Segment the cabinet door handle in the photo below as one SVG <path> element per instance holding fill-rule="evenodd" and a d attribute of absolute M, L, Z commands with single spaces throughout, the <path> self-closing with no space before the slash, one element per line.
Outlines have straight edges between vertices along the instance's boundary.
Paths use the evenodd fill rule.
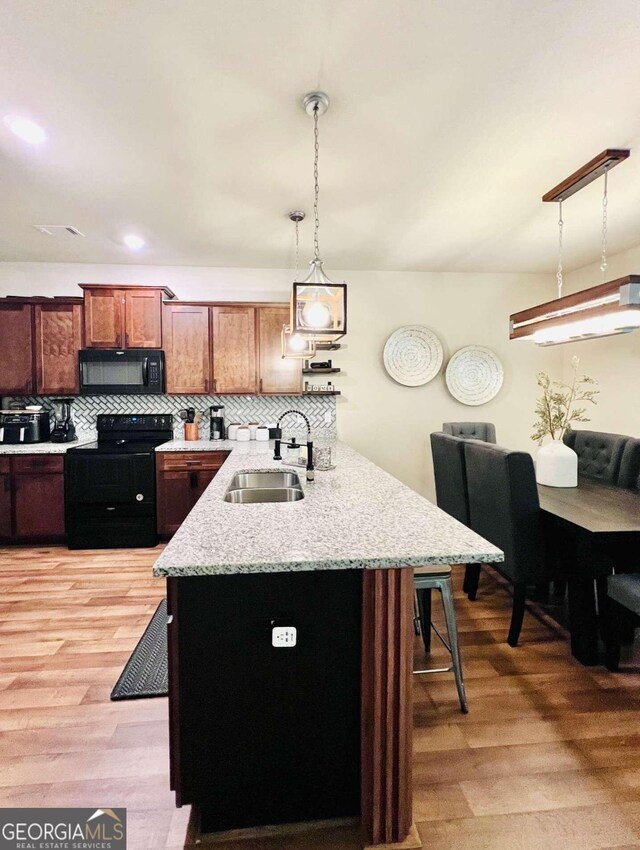
<path fill-rule="evenodd" d="M 25 389 L 27 393 L 31 392 L 33 388 L 33 380 L 34 379 L 30 378 L 26 381 Z"/>
<path fill-rule="evenodd" d="M 213 393 L 216 393 L 217 391 L 217 379 L 214 378 L 213 381 Z"/>
<path fill-rule="evenodd" d="M 200 465 L 202 461 L 198 460 L 187 460 L 185 461 L 186 465 Z"/>
<path fill-rule="evenodd" d="M 259 392 L 262 393 L 263 391 L 263 380 L 264 379 L 260 378 L 259 383 Z"/>
<path fill-rule="evenodd" d="M 125 347 L 129 347 L 129 337 L 128 333 L 129 332 L 125 333 Z"/>
<path fill-rule="evenodd" d="M 209 379 L 205 379 L 204 383 L 204 387 L 205 393 L 209 393 L 209 388 L 210 384 Z"/>

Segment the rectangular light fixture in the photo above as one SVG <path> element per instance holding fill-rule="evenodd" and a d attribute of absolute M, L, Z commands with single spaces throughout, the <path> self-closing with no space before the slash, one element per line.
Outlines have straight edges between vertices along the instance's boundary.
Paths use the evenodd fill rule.
<path fill-rule="evenodd" d="M 303 282 L 293 282 L 291 301 L 291 333 L 301 334 L 318 342 L 335 342 L 347 333 L 347 287 L 345 283 L 334 283 L 325 277 L 317 283 L 309 278 Z"/>
<path fill-rule="evenodd" d="M 541 197 L 543 202 L 558 202 L 566 199 L 629 157 L 631 151 L 627 149 L 607 149 L 595 157 Z"/>
<path fill-rule="evenodd" d="M 640 275 L 630 275 L 563 297 L 511 315 L 510 320 L 510 340 L 523 339 L 532 340 L 539 345 L 551 345 L 629 332 L 640 327 Z"/>

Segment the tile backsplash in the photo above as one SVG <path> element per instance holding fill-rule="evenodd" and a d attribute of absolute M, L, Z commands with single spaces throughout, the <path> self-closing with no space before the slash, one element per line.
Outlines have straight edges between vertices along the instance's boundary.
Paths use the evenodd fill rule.
<path fill-rule="evenodd" d="M 178 414 L 181 409 L 191 407 L 204 414 L 200 426 L 200 436 L 206 439 L 209 435 L 209 407 L 214 404 L 224 404 L 223 414 L 227 425 L 232 422 L 248 423 L 253 421 L 263 423 L 274 421 L 288 409 L 301 410 L 309 419 L 314 435 L 332 436 L 336 434 L 336 396 L 276 396 L 234 395 L 230 396 L 124 395 L 101 395 L 97 396 L 81 396 L 74 398 L 72 408 L 74 420 L 77 430 L 86 431 L 95 430 L 97 415 L 101 413 L 171 413 L 174 418 L 174 437 L 183 437 L 183 423 Z M 18 397 L 11 399 L 26 404 L 41 404 L 46 408 L 53 409 L 53 397 Z M 290 434 L 301 432 L 301 425 L 292 417 Z"/>

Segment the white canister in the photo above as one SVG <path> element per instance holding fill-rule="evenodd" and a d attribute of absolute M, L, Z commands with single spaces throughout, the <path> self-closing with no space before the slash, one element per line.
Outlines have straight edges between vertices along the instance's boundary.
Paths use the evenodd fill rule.
<path fill-rule="evenodd" d="M 269 428 L 263 425 L 261 425 L 256 428 L 255 437 L 256 441 L 265 442 L 269 441 Z"/>
<path fill-rule="evenodd" d="M 251 422 L 247 424 L 250 432 L 250 437 L 251 441 L 256 439 L 256 434 L 259 423 L 255 422 Z"/>
<path fill-rule="evenodd" d="M 250 431 L 249 427 L 245 425 L 240 425 L 237 429 L 236 438 L 238 442 L 249 442 L 251 438 Z"/>
<path fill-rule="evenodd" d="M 239 423 L 230 423 L 228 427 L 227 434 L 227 439 L 232 440 L 237 440 L 237 432 L 239 427 Z"/>

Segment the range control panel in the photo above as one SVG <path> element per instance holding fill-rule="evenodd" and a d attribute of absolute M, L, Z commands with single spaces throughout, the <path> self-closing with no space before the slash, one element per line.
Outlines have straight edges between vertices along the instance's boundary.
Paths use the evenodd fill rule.
<path fill-rule="evenodd" d="M 142 431 L 169 430 L 173 428 L 172 414 L 99 414 L 97 418 L 97 430 L 102 433 L 113 431 L 129 431 L 133 432 Z"/>

